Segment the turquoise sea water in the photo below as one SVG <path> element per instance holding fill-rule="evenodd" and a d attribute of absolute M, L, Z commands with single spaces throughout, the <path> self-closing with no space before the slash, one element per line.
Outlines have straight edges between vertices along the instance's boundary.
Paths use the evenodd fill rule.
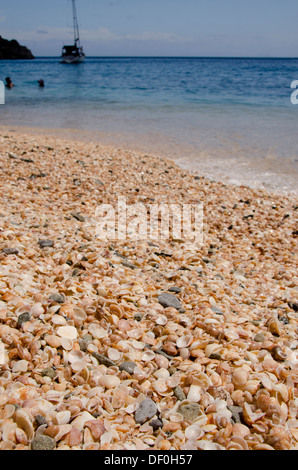
<path fill-rule="evenodd" d="M 298 59 L 150 58 L 87 58 L 86 63 L 75 65 L 60 64 L 58 58 L 38 58 L 32 61 L 0 61 L 0 81 L 10 76 L 16 87 L 6 91 L 6 104 L 0 107 L 0 125 L 48 128 L 57 128 L 67 131 L 78 129 L 82 136 L 92 135 L 105 143 L 120 145 L 151 153 L 156 153 L 172 157 L 181 165 L 213 178 L 225 179 L 232 182 L 295 191 L 298 172 L 298 149 L 297 142 L 298 120 L 298 105 L 291 104 L 291 82 L 298 79 Z M 45 82 L 45 88 L 39 88 L 37 81 L 42 78 Z"/>

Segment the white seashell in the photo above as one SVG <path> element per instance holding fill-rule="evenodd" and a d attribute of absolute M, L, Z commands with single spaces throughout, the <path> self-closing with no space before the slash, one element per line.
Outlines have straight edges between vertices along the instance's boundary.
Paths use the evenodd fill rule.
<path fill-rule="evenodd" d="M 95 323 L 91 323 L 88 328 L 88 332 L 96 339 L 102 339 L 108 336 L 108 331 L 101 327 L 97 324 Z"/>
<path fill-rule="evenodd" d="M 216 343 L 211 343 L 213 344 L 208 344 L 205 348 L 205 354 L 207 357 L 211 357 L 209 356 L 216 351 L 218 351 L 222 348 L 221 347 L 220 345 Z"/>
<path fill-rule="evenodd" d="M 71 365 L 72 370 L 76 372 L 78 372 L 85 368 L 86 366 L 86 362 L 83 360 L 78 360 L 74 362 Z"/>
<path fill-rule="evenodd" d="M 174 388 L 178 386 L 180 382 L 180 378 L 178 376 L 174 376 L 174 375 L 170 377 L 166 380 L 166 385 L 167 383 L 168 387 L 173 389 Z"/>
<path fill-rule="evenodd" d="M 158 379 L 163 379 L 165 380 L 169 378 L 170 376 L 170 374 L 168 370 L 162 367 L 153 373 L 153 376 L 157 378 Z"/>
<path fill-rule="evenodd" d="M 99 376 L 98 383 L 108 389 L 112 389 L 115 388 L 120 385 L 121 381 L 117 376 L 109 375 L 104 375 L 100 377 Z"/>
<path fill-rule="evenodd" d="M 67 322 L 65 318 L 60 315 L 53 315 L 53 316 L 51 320 L 51 321 L 53 324 L 62 326 L 66 325 Z"/>
<path fill-rule="evenodd" d="M 87 319 L 87 315 L 84 310 L 81 309 L 77 307 L 75 307 L 74 310 L 74 314 L 75 318 L 83 322 L 84 321 Z"/>
<path fill-rule="evenodd" d="M 61 345 L 63 349 L 67 351 L 71 351 L 73 347 L 74 343 L 74 341 L 68 338 L 62 337 L 61 340 Z"/>
<path fill-rule="evenodd" d="M 32 422 L 29 416 L 26 412 L 21 409 L 17 409 L 14 416 L 14 419 L 18 427 L 24 430 L 29 440 L 32 440 L 34 436 L 34 427 Z"/>
<path fill-rule="evenodd" d="M 192 401 L 190 402 L 195 402 L 195 403 L 199 402 L 199 401 L 201 397 L 201 387 L 197 386 L 199 385 L 194 385 L 192 384 L 189 389 L 188 395 L 187 396 L 187 400 Z"/>
<path fill-rule="evenodd" d="M 156 320 L 156 324 L 163 326 L 167 324 L 168 320 L 166 316 L 165 315 L 161 315 L 157 317 Z"/>
<path fill-rule="evenodd" d="M 4 418 L 8 419 L 8 418 L 12 417 L 15 412 L 15 406 L 11 404 L 9 404 L 5 406 L 4 411 Z"/>
<path fill-rule="evenodd" d="M 55 420 L 56 424 L 61 425 L 68 424 L 70 420 L 71 416 L 71 412 L 68 410 L 64 410 L 66 411 L 57 412 L 57 413 L 55 416 Z"/>
<path fill-rule="evenodd" d="M 137 340 L 141 338 L 142 338 L 143 334 L 144 333 L 142 329 L 138 328 L 137 328 L 135 329 L 134 329 L 127 331 L 127 334 L 129 337 L 134 339 Z"/>
<path fill-rule="evenodd" d="M 87 411 L 83 411 L 80 415 L 75 418 L 71 423 L 71 427 L 72 426 L 80 430 L 82 430 L 83 429 L 86 422 L 96 419 L 88 412 Z"/>
<path fill-rule="evenodd" d="M 147 351 L 142 354 L 141 359 L 146 362 L 152 361 L 155 357 L 155 353 L 152 351 Z"/>
<path fill-rule="evenodd" d="M 68 360 L 71 364 L 78 361 L 83 359 L 84 357 L 84 356 L 83 352 L 78 350 L 74 350 L 74 351 L 69 352 L 68 356 Z"/>
<path fill-rule="evenodd" d="M 191 335 L 184 335 L 186 336 L 181 336 L 181 337 L 177 339 L 176 344 L 178 348 L 186 348 L 190 345 L 193 338 Z"/>
<path fill-rule="evenodd" d="M 158 380 L 154 382 L 153 386 L 154 390 L 158 393 L 163 393 L 167 392 L 168 388 L 168 387 L 166 383 L 163 379 L 156 379 Z"/>
<path fill-rule="evenodd" d="M 122 358 L 123 354 L 119 351 L 116 349 L 112 348 L 108 348 L 107 354 L 108 358 L 112 360 L 113 361 L 117 362 L 118 361 Z"/>
<path fill-rule="evenodd" d="M 12 440 L 14 435 L 17 428 L 17 424 L 16 423 L 6 422 L 2 427 L 2 437 L 1 441 L 5 441 Z"/>
<path fill-rule="evenodd" d="M 204 432 L 200 427 L 195 424 L 193 424 L 185 429 L 185 438 L 188 440 L 195 440 L 199 439 L 204 436 L 205 433 Z"/>
<path fill-rule="evenodd" d="M 16 362 L 13 367 L 12 370 L 13 373 L 24 372 L 26 372 L 28 368 L 28 361 L 24 360 L 20 360 Z"/>
<path fill-rule="evenodd" d="M 78 335 L 77 330 L 74 326 L 70 326 L 66 325 L 68 326 L 62 326 L 57 330 L 57 334 L 62 337 L 65 338 L 72 340 L 76 340 Z"/>

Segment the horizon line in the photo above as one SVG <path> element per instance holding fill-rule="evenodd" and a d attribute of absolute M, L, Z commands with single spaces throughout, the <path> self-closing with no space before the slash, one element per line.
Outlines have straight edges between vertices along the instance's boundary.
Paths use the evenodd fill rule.
<path fill-rule="evenodd" d="M 272 59 L 287 60 L 293 60 L 298 59 L 298 56 L 237 56 L 207 56 L 209 55 L 203 56 L 192 56 L 194 55 L 189 56 L 185 55 L 186 56 L 180 55 L 176 56 L 164 55 L 159 56 L 157 55 L 90 55 L 85 57 L 87 59 L 102 58 L 133 58 L 152 59 L 156 58 L 157 59 L 164 59 L 162 58 L 169 59 L 253 59 L 268 60 Z M 39 55 L 34 57 L 35 59 L 44 58 L 60 58 L 60 55 Z"/>

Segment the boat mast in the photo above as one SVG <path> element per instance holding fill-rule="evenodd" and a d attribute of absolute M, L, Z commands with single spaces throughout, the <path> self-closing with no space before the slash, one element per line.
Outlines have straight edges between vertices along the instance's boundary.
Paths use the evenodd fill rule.
<path fill-rule="evenodd" d="M 74 43 L 79 49 L 80 47 L 79 28 L 78 25 L 77 14 L 75 0 L 72 0 L 73 11 L 73 15 L 74 33 Z"/>

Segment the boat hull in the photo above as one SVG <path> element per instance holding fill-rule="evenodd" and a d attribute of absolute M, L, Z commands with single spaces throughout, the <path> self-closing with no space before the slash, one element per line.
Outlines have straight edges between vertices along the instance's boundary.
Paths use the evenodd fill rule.
<path fill-rule="evenodd" d="M 61 58 L 61 63 L 70 64 L 81 63 L 85 61 L 85 55 L 81 56 L 75 56 L 77 57 L 70 56 L 66 56 Z"/>

